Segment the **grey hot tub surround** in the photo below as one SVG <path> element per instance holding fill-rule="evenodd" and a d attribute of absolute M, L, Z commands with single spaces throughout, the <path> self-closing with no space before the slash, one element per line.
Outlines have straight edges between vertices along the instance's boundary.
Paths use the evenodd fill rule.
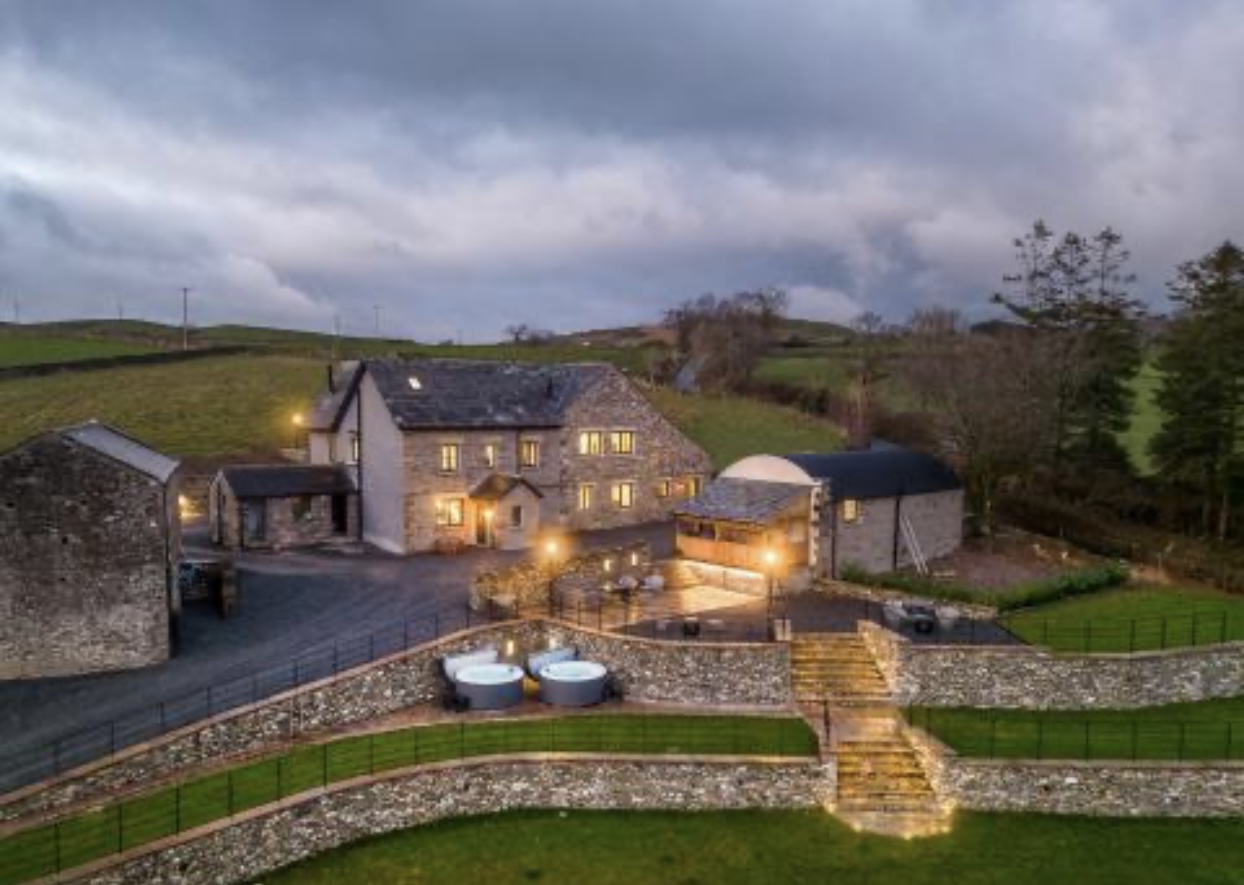
<path fill-rule="evenodd" d="M 572 707 L 588 706 L 600 703 L 604 700 L 608 671 L 602 664 L 592 661 L 565 660 L 547 664 L 540 671 L 540 696 L 543 701 L 552 705 Z"/>
<path fill-rule="evenodd" d="M 455 683 L 459 696 L 467 700 L 471 710 L 490 710 L 507 708 L 521 703 L 524 696 L 524 672 L 519 666 L 502 663 L 481 663 L 461 668 L 456 672 Z"/>

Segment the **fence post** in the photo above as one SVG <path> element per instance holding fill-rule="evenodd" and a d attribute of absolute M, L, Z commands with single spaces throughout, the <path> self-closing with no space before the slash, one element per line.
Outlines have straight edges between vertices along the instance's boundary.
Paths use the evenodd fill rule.
<path fill-rule="evenodd" d="M 1227 611 L 1224 609 L 1221 614 L 1220 625 L 1220 637 L 1219 642 L 1222 643 L 1226 641 L 1227 631 Z"/>
<path fill-rule="evenodd" d="M 1091 722 L 1090 720 L 1084 720 L 1084 759 L 1088 760 L 1091 759 L 1091 740 L 1090 736 Z"/>
<path fill-rule="evenodd" d="M 227 773 L 227 791 L 228 815 L 233 817 L 234 811 L 234 772 L 231 768 Z"/>
<path fill-rule="evenodd" d="M 1195 611 L 1193 614 L 1192 629 L 1191 645 L 1195 646 L 1198 645 L 1198 638 L 1199 616 Z"/>
<path fill-rule="evenodd" d="M 1186 726 L 1185 721 L 1179 721 L 1179 735 L 1178 758 L 1180 761 L 1184 761 Z"/>
<path fill-rule="evenodd" d="M 1137 623 L 1134 617 L 1130 622 L 1129 645 L 1129 652 L 1135 652 L 1136 632 L 1136 625 Z"/>
<path fill-rule="evenodd" d="M 1228 720 L 1227 725 L 1226 745 L 1225 758 L 1230 761 L 1233 757 L 1233 721 Z"/>
<path fill-rule="evenodd" d="M 321 786 L 326 788 L 329 782 L 328 761 L 330 744 L 326 743 L 322 745 L 321 774 Z"/>
<path fill-rule="evenodd" d="M 995 717 L 991 722 L 990 745 L 989 756 L 991 759 L 996 758 L 996 743 L 997 721 Z"/>
<path fill-rule="evenodd" d="M 368 735 L 368 742 L 369 774 L 375 775 L 375 768 L 374 749 L 375 737 L 374 733 Z"/>
<path fill-rule="evenodd" d="M 1037 756 L 1038 760 L 1043 758 L 1044 731 L 1043 720 L 1038 714 L 1037 723 Z"/>
<path fill-rule="evenodd" d="M 276 791 L 277 795 L 277 800 L 280 801 L 283 797 L 283 761 L 284 757 L 278 757 L 276 761 L 276 783 L 277 787 Z"/>
<path fill-rule="evenodd" d="M 1132 760 L 1135 761 L 1138 757 L 1138 720 L 1134 719 L 1131 722 L 1131 752 Z"/>
<path fill-rule="evenodd" d="M 1161 618 L 1160 643 L 1160 648 L 1165 651 L 1167 642 L 1167 619 L 1165 616 Z"/>
<path fill-rule="evenodd" d="M 61 824 L 59 821 L 54 824 L 53 830 L 54 842 L 54 856 L 55 870 L 58 874 L 62 869 L 61 834 Z"/>
<path fill-rule="evenodd" d="M 175 789 L 175 832 L 180 833 L 182 829 L 182 788 L 180 782 Z"/>
<path fill-rule="evenodd" d="M 459 722 L 459 759 L 465 758 L 465 722 Z"/>
<path fill-rule="evenodd" d="M 118 802 L 117 807 L 117 853 L 122 853 L 124 849 L 124 815 L 123 810 L 124 806 L 124 802 Z"/>
<path fill-rule="evenodd" d="M 1085 652 L 1091 652 L 1092 648 L 1092 619 L 1085 620 Z"/>

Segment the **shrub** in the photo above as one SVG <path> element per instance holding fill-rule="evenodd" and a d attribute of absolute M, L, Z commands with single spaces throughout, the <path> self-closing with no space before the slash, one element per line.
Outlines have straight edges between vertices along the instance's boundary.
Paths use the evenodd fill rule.
<path fill-rule="evenodd" d="M 927 577 L 905 573 L 874 574 L 853 563 L 846 563 L 842 570 L 843 580 L 868 586 L 889 589 L 930 598 L 991 605 L 1002 611 L 1011 611 L 1120 586 L 1130 578 L 1130 571 L 1122 563 L 1110 563 L 1100 566 L 1076 570 L 1051 578 L 1032 582 L 1003 590 L 973 587 L 957 583 L 946 583 Z"/>

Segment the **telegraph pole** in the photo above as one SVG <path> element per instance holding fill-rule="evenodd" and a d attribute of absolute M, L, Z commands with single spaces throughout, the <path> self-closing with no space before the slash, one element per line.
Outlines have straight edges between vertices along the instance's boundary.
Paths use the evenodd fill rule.
<path fill-rule="evenodd" d="M 381 312 L 381 306 L 375 303 L 373 306 L 374 311 L 375 333 L 376 338 L 380 336 L 381 328 L 381 322 L 380 318 Z"/>
<path fill-rule="evenodd" d="M 188 299 L 191 289 L 188 287 L 182 287 L 183 315 L 183 351 L 188 350 Z"/>

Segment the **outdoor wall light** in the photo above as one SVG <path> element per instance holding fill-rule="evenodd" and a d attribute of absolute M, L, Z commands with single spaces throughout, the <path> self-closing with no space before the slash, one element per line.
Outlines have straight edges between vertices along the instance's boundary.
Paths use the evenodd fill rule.
<path fill-rule="evenodd" d="M 613 564 L 612 559 L 606 558 L 603 563 L 603 568 L 605 572 L 611 572 Z"/>

